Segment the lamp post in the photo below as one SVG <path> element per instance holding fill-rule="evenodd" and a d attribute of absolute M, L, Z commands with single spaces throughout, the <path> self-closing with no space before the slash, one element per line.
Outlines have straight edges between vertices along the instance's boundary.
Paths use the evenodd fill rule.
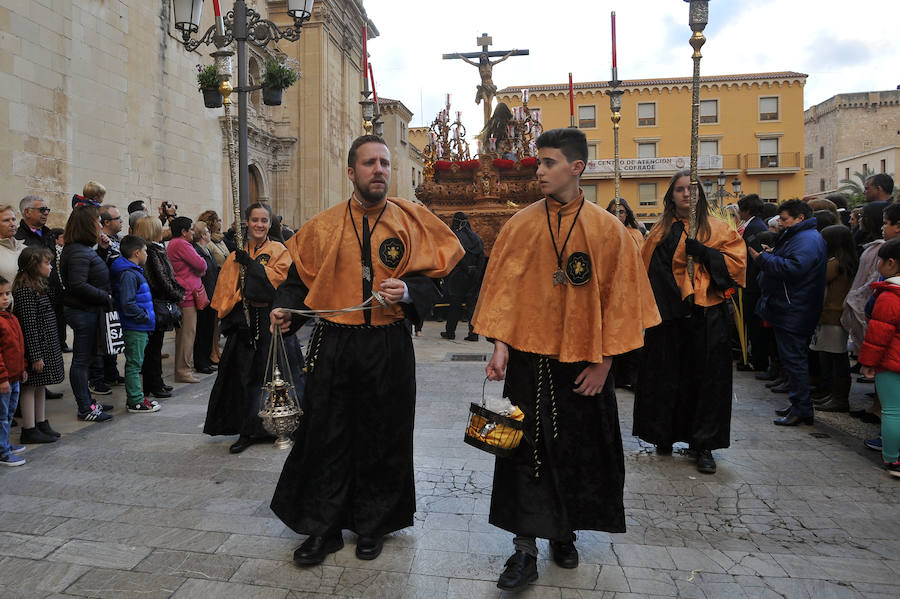
<path fill-rule="evenodd" d="M 725 189 L 727 177 L 724 171 L 720 171 L 716 179 L 717 186 L 715 194 L 717 200 L 717 204 L 720 208 L 724 203 L 724 198 L 730 198 L 741 199 L 741 183 L 740 179 L 736 177 L 731 183 L 734 192 L 730 192 Z M 712 180 L 705 180 L 704 187 L 708 195 L 712 192 Z"/>
<path fill-rule="evenodd" d="M 209 28 L 201 38 L 194 39 L 191 34 L 198 33 L 203 0 L 173 0 L 175 28 L 182 32 L 183 45 L 190 52 L 202 45 L 215 45 L 218 50 L 215 54 L 217 70 L 224 85 L 228 84 L 229 73 L 223 73 L 221 66 L 230 62 L 231 53 L 223 49 L 237 41 L 238 75 L 238 86 L 232 89 L 238 94 L 239 195 L 239 207 L 235 218 L 240 221 L 240 214 L 249 204 L 248 123 L 247 94 L 260 88 L 248 86 L 248 71 L 247 42 L 261 48 L 272 42 L 283 39 L 293 42 L 299 40 L 303 24 L 310 19 L 315 0 L 287 0 L 287 12 L 294 20 L 293 26 L 281 28 L 271 21 L 263 18 L 255 10 L 248 8 L 245 0 L 235 0 L 233 9 L 223 16 L 219 8 L 219 0 L 213 0 L 216 13 L 216 24 Z M 240 240 L 240 226 L 235 228 Z M 225 114 L 228 120 L 230 129 L 230 114 Z M 227 104 L 226 111 L 231 112 Z"/>

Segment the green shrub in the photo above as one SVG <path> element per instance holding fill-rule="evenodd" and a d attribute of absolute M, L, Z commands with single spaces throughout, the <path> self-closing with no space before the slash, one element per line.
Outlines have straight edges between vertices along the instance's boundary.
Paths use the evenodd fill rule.
<path fill-rule="evenodd" d="M 196 65 L 198 70 L 197 81 L 199 90 L 208 89 L 218 89 L 220 82 L 217 75 L 215 65 L 209 65 L 205 66 L 200 65 Z"/>
<path fill-rule="evenodd" d="M 291 66 L 288 62 L 297 62 L 288 60 L 283 62 L 272 59 L 266 61 L 265 66 L 265 71 L 262 83 L 263 86 L 284 89 L 293 85 L 299 77 L 299 71 Z"/>

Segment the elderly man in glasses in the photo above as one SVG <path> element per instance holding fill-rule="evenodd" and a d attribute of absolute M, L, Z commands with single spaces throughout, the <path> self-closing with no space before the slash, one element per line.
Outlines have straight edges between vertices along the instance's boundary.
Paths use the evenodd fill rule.
<path fill-rule="evenodd" d="M 44 246 L 55 253 L 56 237 L 46 225 L 49 214 L 51 210 L 45 200 L 37 196 L 30 195 L 25 197 L 18 203 L 22 217 L 14 238 L 21 240 L 27 246 Z"/>

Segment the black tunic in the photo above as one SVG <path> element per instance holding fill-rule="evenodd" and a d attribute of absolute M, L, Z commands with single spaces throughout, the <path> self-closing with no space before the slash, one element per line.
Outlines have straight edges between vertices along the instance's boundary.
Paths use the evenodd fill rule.
<path fill-rule="evenodd" d="M 653 444 L 666 445 L 679 441 L 689 443 L 693 449 L 717 449 L 729 446 L 732 393 L 731 332 L 732 326 L 725 302 L 711 307 L 696 306 L 688 299 L 683 301 L 672 272 L 672 260 L 684 227 L 676 220 L 667 238 L 659 243 L 652 256 L 648 274 L 662 319 L 661 324 L 646 331 L 641 368 L 635 396 L 633 435 Z M 710 248 L 711 259 L 703 265 L 709 269 L 713 283 L 723 285 L 733 284 L 720 253 Z"/>
<path fill-rule="evenodd" d="M 262 407 L 265 371 L 271 337 L 269 329 L 269 315 L 272 305 L 249 307 L 249 327 L 242 303 L 238 303 L 221 322 L 220 330 L 226 337 L 226 342 L 221 356 L 216 379 L 210 395 L 203 433 L 210 435 L 231 435 L 238 434 L 256 437 L 263 437 L 271 435 L 263 427 L 258 413 Z M 244 293 L 248 299 L 256 303 L 271 302 L 275 292 L 265 273 L 264 267 L 254 261 L 246 269 Z M 303 358 L 297 339 L 292 334 L 284 339 L 298 398 L 302 398 L 304 382 L 302 368 Z"/>
<path fill-rule="evenodd" d="M 522 352 L 510 347 L 504 394 L 525 413 L 526 438 L 511 457 L 496 458 L 489 522 L 516 535 L 562 540 L 575 530 L 625 531 L 623 496 L 624 480 L 624 456 L 612 377 L 608 378 L 602 392 L 589 398 L 573 392 L 575 379 L 589 363 L 562 363 L 550 358 Z M 536 434 L 538 384 L 543 390 L 540 401 L 540 433 Z M 546 383 L 550 378 L 553 384 L 553 401 Z M 536 456 L 534 438 L 538 439 Z"/>
<path fill-rule="evenodd" d="M 300 534 L 321 535 L 349 529 L 361 535 L 378 536 L 413 525 L 415 494 L 413 464 L 413 430 L 415 407 L 415 358 L 409 331 L 402 320 L 386 326 L 338 325 L 323 320 L 318 323 L 308 346 L 307 375 L 300 426 L 294 437 L 295 443 L 285 463 L 271 503 L 272 510 L 289 527 Z M 437 289 L 429 278 L 421 276 L 404 276 L 413 304 L 404 305 L 404 312 L 413 323 L 421 321 L 420 313 L 432 305 Z M 302 308 L 307 289 L 292 264 L 287 279 L 279 288 L 274 305 L 289 308 Z"/>

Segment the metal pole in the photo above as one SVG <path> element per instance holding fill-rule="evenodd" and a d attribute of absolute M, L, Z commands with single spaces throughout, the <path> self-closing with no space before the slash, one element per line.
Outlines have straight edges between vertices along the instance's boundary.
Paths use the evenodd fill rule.
<path fill-rule="evenodd" d="M 248 61 L 246 45 L 248 37 L 247 10 L 245 0 L 236 0 L 234 4 L 234 13 L 233 36 L 237 44 L 238 76 L 238 108 L 239 162 L 239 200 L 242 216 L 249 204 L 249 170 L 248 147 L 248 111 L 247 107 L 248 67 Z M 243 224 L 242 220 L 239 226 Z"/>

